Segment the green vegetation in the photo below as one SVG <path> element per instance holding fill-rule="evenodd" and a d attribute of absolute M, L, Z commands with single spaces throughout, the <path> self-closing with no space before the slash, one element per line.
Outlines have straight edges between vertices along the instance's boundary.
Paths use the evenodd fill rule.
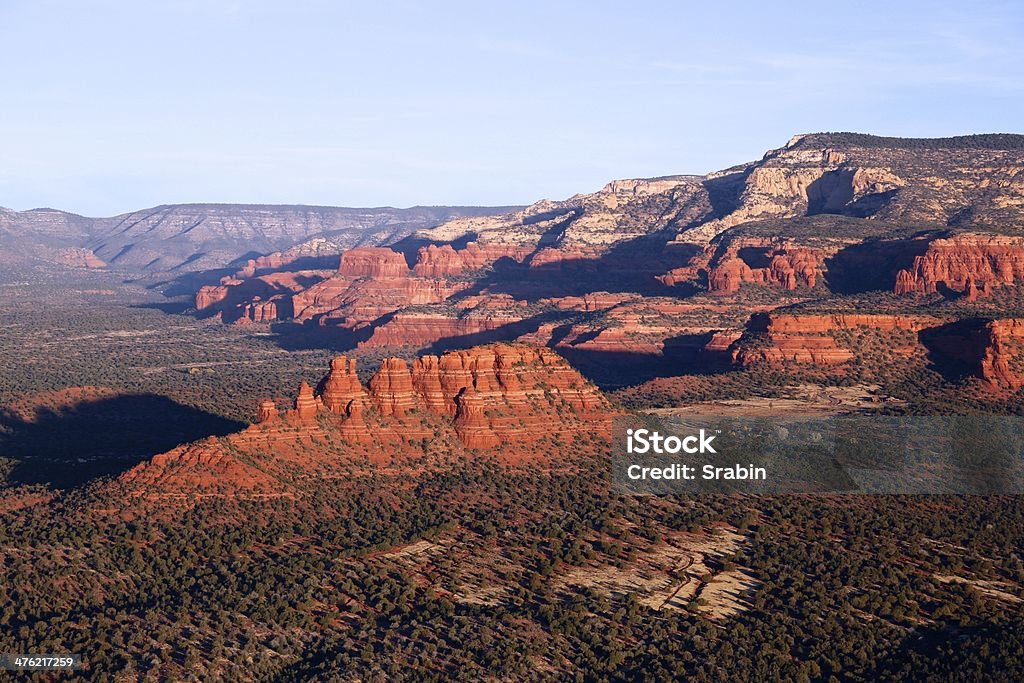
<path fill-rule="evenodd" d="M 809 135 L 796 145 L 831 146 L 837 147 L 852 146 L 870 148 L 883 148 L 918 151 L 945 150 L 1024 150 L 1024 135 L 1016 134 L 979 134 L 941 138 L 912 138 L 886 137 L 854 132 L 829 132 Z"/>
<path fill-rule="evenodd" d="M 0 526 L 0 551 L 5 567 L 0 594 L 0 649 L 7 651 L 75 651 L 83 654 L 89 667 L 78 680 L 112 680 L 119 671 L 145 678 L 174 678 L 187 671 L 198 678 L 304 680 L 485 678 L 611 680 L 870 680 L 881 675 L 910 676 L 969 670 L 1013 676 L 1022 666 L 1018 602 L 1023 596 L 1024 507 L 1014 498 L 817 498 L 813 497 L 658 499 L 621 498 L 608 490 L 604 465 L 593 459 L 580 473 L 544 475 L 512 472 L 479 461 L 396 488 L 377 478 L 324 484 L 310 500 L 237 501 L 211 498 L 182 507 L 155 505 L 152 515 L 124 518 L 124 503 L 84 491 L 42 510 L 6 513 Z M 571 572 L 629 569 L 672 541 L 715 533 L 715 527 L 743 530 L 740 549 L 719 561 L 720 567 L 740 567 L 758 583 L 742 597 L 744 608 L 722 620 L 711 619 L 697 600 L 692 609 L 651 609 L 635 589 L 617 593 L 562 581 Z M 442 549 L 408 560 L 396 551 L 418 540 Z M 958 647 L 955 661 L 944 656 L 966 636 L 975 647 Z"/>

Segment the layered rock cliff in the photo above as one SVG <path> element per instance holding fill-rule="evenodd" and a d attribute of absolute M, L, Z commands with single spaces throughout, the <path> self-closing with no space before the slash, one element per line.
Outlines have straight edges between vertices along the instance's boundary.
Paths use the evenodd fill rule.
<path fill-rule="evenodd" d="M 800 287 L 812 289 L 821 281 L 825 261 L 837 251 L 839 247 L 811 247 L 798 245 L 784 238 L 742 238 L 725 243 L 712 258 L 707 270 L 708 290 L 713 293 L 729 294 L 738 291 L 743 284 L 772 285 L 791 291 Z"/>
<path fill-rule="evenodd" d="M 285 413 L 284 419 L 308 421 L 321 412 L 350 416 L 352 404 L 360 404 L 360 409 L 370 408 L 382 416 L 399 419 L 417 411 L 452 419 L 456 431 L 471 448 L 488 448 L 512 439 L 531 441 L 543 437 L 550 429 L 564 429 L 582 419 L 599 417 L 608 407 L 606 400 L 556 353 L 548 349 L 519 345 L 499 344 L 415 359 L 411 365 L 400 358 L 385 359 L 365 389 L 358 381 L 354 360 L 340 357 L 332 362 L 331 371 L 321 384 L 320 394 L 314 394 L 307 384 L 302 386 L 293 409 Z"/>
<path fill-rule="evenodd" d="M 869 375 L 888 372 L 899 358 L 928 362 L 951 378 L 968 376 L 977 378 L 992 391 L 1015 391 L 1024 385 L 1024 320 L 1017 318 L 980 319 L 976 318 L 954 320 L 923 314 L 900 315 L 843 313 L 831 314 L 771 313 L 753 318 L 746 334 L 731 345 L 733 360 L 742 367 L 752 367 L 764 364 L 780 367 L 836 369 L 855 361 L 859 363 L 861 371 Z"/>
<path fill-rule="evenodd" d="M 1024 237 L 1001 236 L 978 234 L 961 234 L 948 238 L 931 241 L 924 254 L 915 258 L 912 267 L 899 271 L 893 290 L 896 294 L 920 293 L 930 294 L 942 291 L 958 292 L 974 298 L 990 292 L 993 287 L 1017 283 L 1024 278 Z"/>
<path fill-rule="evenodd" d="M 751 313 L 816 301 L 820 310 L 847 310 L 866 302 L 872 310 L 917 316 L 919 303 L 908 295 L 942 293 L 949 301 L 928 300 L 950 318 L 996 314 L 1012 291 L 970 306 L 1003 285 L 1016 283 L 1024 269 L 1024 196 L 1020 182 L 1024 145 L 1017 136 L 977 136 L 936 140 L 899 140 L 849 134 L 801 135 L 755 162 L 707 175 L 613 181 L 598 191 L 558 201 L 544 200 L 522 210 L 498 216 L 458 218 L 400 241 L 391 248 L 361 247 L 343 252 L 333 267 L 310 269 L 310 260 L 254 259 L 232 277 L 199 292 L 196 307 L 229 320 L 256 322 L 288 319 L 339 330 L 352 347 L 409 347 L 425 353 L 514 338 L 558 349 L 577 362 L 598 364 L 616 353 L 621 361 L 659 359 L 664 365 L 653 372 L 702 372 L 722 352 L 722 343 L 743 331 L 743 319 Z M 779 328 L 763 351 L 745 350 L 746 356 L 841 365 L 860 352 L 830 339 L 789 333 Z M 681 299 L 694 302 L 690 312 L 675 309 Z"/>
<path fill-rule="evenodd" d="M 1024 319 L 1001 319 L 986 322 L 981 337 L 982 356 L 980 362 L 980 377 L 994 387 L 1016 391 L 1024 385 Z"/>
<path fill-rule="evenodd" d="M 851 346 L 843 343 L 840 333 L 867 330 L 889 335 L 888 353 L 907 356 L 920 348 L 916 335 L 922 330 L 943 324 L 947 320 L 930 316 L 844 313 L 828 314 L 772 313 L 754 317 L 749 327 L 749 333 L 734 346 L 734 360 L 744 367 L 759 363 L 819 366 L 832 366 L 850 362 L 857 355 Z M 910 333 L 901 336 L 898 332 Z"/>
<path fill-rule="evenodd" d="M 836 214 L 906 224 L 924 223 L 959 227 L 1024 228 L 1024 150 L 1019 136 L 985 135 L 938 139 L 899 139 L 847 133 L 796 135 L 785 147 L 767 152 L 762 160 L 707 176 L 705 183 L 728 185 L 731 189 L 718 204 L 722 210 L 708 221 L 683 229 L 677 239 L 685 241 L 705 241 L 734 226 L 754 220 L 821 214 Z"/>

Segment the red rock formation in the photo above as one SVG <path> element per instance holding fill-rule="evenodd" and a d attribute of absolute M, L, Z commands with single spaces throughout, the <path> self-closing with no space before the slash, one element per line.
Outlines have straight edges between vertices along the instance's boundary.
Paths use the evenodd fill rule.
<path fill-rule="evenodd" d="M 429 245 L 419 249 L 414 270 L 419 277 L 442 278 L 479 270 L 501 258 L 510 258 L 520 263 L 532 252 L 531 248 L 521 246 L 501 244 L 481 244 L 471 241 L 466 247 L 457 250 L 450 245 Z"/>
<path fill-rule="evenodd" d="M 704 347 L 705 351 L 718 354 L 726 353 L 735 342 L 739 340 L 742 335 L 741 332 L 733 330 L 725 330 L 723 331 L 715 332 Z"/>
<path fill-rule="evenodd" d="M 197 291 L 195 302 L 197 311 L 220 312 L 225 322 L 269 322 L 290 318 L 292 314 L 292 294 L 300 292 L 324 279 L 325 275 L 322 271 L 299 271 L 295 272 L 275 272 L 243 279 L 232 277 L 222 278 L 219 285 L 204 286 Z"/>
<path fill-rule="evenodd" d="M 370 337 L 359 344 L 360 348 L 413 346 L 422 347 L 447 339 L 482 333 L 522 320 L 522 317 L 490 316 L 476 315 L 456 318 L 441 314 L 411 313 L 396 313 L 391 319 L 375 329 Z"/>
<path fill-rule="evenodd" d="M 600 259 L 603 250 L 591 249 L 577 249 L 555 248 L 548 247 L 537 251 L 530 259 L 529 263 L 532 268 L 546 267 L 547 271 L 556 270 L 551 266 L 556 266 L 577 271 L 585 270 L 591 272 L 599 272 L 613 265 L 620 270 L 624 268 L 634 268 L 638 265 L 635 260 L 621 261 L 612 265 L 606 260 Z"/>
<path fill-rule="evenodd" d="M 312 388 L 307 382 L 303 381 L 300 386 L 293 412 L 294 416 L 301 420 L 310 420 L 315 418 L 321 404 L 319 400 L 315 398 Z"/>
<path fill-rule="evenodd" d="M 394 358 L 386 359 L 370 381 L 365 401 L 382 416 L 401 420 L 415 409 L 445 418 L 459 417 L 459 397 L 469 391 L 459 424 L 471 429 L 475 442 L 482 444 L 478 422 L 486 418 L 488 428 L 501 439 L 525 438 L 529 441 L 557 428 L 561 421 L 578 419 L 558 414 L 555 405 L 580 417 L 599 415 L 608 407 L 605 399 L 560 356 L 549 349 L 519 345 L 498 344 L 417 359 L 410 368 L 406 361 Z M 296 409 L 287 417 L 307 421 L 321 408 L 336 414 L 344 404 L 344 415 L 360 420 L 364 399 L 356 378 L 354 362 L 337 357 L 318 397 L 304 382 L 296 402 Z"/>
<path fill-rule="evenodd" d="M 354 362 L 341 357 L 335 358 L 318 394 L 305 381 L 300 386 L 294 409 L 279 415 L 272 401 L 261 401 L 258 414 L 260 422 L 236 434 L 182 446 L 138 466 L 119 478 L 135 493 L 149 495 L 200 489 L 215 493 L 266 496 L 295 495 L 303 480 L 351 475 L 354 461 L 393 465 L 402 458 L 423 458 L 425 444 L 435 441 L 443 458 L 467 454 L 465 450 L 494 450 L 492 455 L 510 463 L 548 455 L 555 462 L 564 460 L 566 453 L 538 448 L 539 440 L 608 438 L 612 409 L 602 394 L 550 349 L 520 345 L 497 344 L 417 359 L 411 367 L 403 360 L 387 359 L 371 380 L 368 393 L 357 382 Z"/>
<path fill-rule="evenodd" d="M 285 267 L 294 261 L 294 257 L 284 252 L 276 252 L 248 260 L 244 266 L 235 273 L 234 278 L 241 279 L 252 277 L 260 270 L 276 270 Z"/>
<path fill-rule="evenodd" d="M 350 429 L 362 434 L 364 425 L 363 410 L 369 405 L 383 418 L 396 420 L 398 425 L 414 410 L 444 418 L 460 418 L 458 423 L 478 436 L 484 432 L 476 428 L 480 420 L 486 419 L 488 428 L 501 439 L 522 438 L 531 441 L 563 423 L 604 414 L 608 406 L 605 398 L 560 356 L 550 349 L 516 344 L 496 344 L 416 359 L 411 368 L 405 360 L 394 358 L 385 359 L 364 391 L 355 373 L 355 361 L 339 357 L 333 360 L 330 373 L 321 383 L 318 396 L 305 381 L 301 385 L 294 409 L 283 416 L 288 420 L 309 422 L 320 411 L 343 415 L 352 422 Z"/>
<path fill-rule="evenodd" d="M 834 332 L 864 328 L 890 333 L 896 330 L 905 330 L 916 334 L 924 329 L 942 324 L 945 320 L 928 316 L 911 316 L 876 314 L 779 314 L 773 313 L 768 315 L 762 334 L 745 343 L 741 339 L 734 351 L 734 360 L 741 365 L 751 365 L 759 362 L 778 363 L 786 362 L 816 366 L 833 366 L 845 363 L 854 358 L 854 351 L 838 344 Z M 919 347 L 915 340 L 913 347 L 891 346 L 890 351 L 897 354 L 908 355 Z"/>
<path fill-rule="evenodd" d="M 417 402 L 413 384 L 413 379 L 406 361 L 398 358 L 388 358 L 383 361 L 379 370 L 371 379 L 369 385 L 369 392 L 372 402 L 382 414 L 401 417 L 414 408 Z"/>
<path fill-rule="evenodd" d="M 364 407 L 362 400 L 358 399 L 352 399 L 348 404 L 345 411 L 346 419 L 341 423 L 340 432 L 343 438 L 350 443 L 365 444 L 373 443 L 374 439 L 366 423 L 363 415 Z"/>
<path fill-rule="evenodd" d="M 358 329 L 406 306 L 439 303 L 466 287 L 469 283 L 451 283 L 441 279 L 412 276 L 402 254 L 383 248 L 361 248 L 344 252 L 338 274 L 292 295 L 293 315 L 296 320 L 303 321 L 317 319 L 321 325 L 336 325 L 349 329 Z"/>
<path fill-rule="evenodd" d="M 226 279 L 228 280 L 222 280 L 220 285 L 207 285 L 202 287 L 197 291 L 195 299 L 195 306 L 198 311 L 202 311 L 207 309 L 226 299 L 230 293 L 232 286 L 243 284 L 241 280 Z"/>
<path fill-rule="evenodd" d="M 499 445 L 502 441 L 493 430 L 486 414 L 486 404 L 483 395 L 473 387 L 464 387 L 455 398 L 456 412 L 454 423 L 456 431 L 461 439 L 469 448 L 482 449 L 491 448 Z"/>
<path fill-rule="evenodd" d="M 358 377 L 356 370 L 356 359 L 347 359 L 343 356 L 338 356 L 332 360 L 329 373 L 322 384 L 321 391 L 321 400 L 325 408 L 330 412 L 337 414 L 347 414 L 350 406 L 353 402 L 362 403 L 366 397 L 366 393 Z"/>
<path fill-rule="evenodd" d="M 400 278 L 409 277 L 410 271 L 403 255 L 390 249 L 379 247 L 362 247 L 345 251 L 341 256 L 338 274 L 342 276 L 354 278 Z"/>
<path fill-rule="evenodd" d="M 416 393 L 430 412 L 440 415 L 454 415 L 447 400 L 453 382 L 446 372 L 446 380 L 447 388 L 443 385 L 440 367 L 441 361 L 437 356 L 427 356 L 414 359 L 412 367 L 411 376 Z"/>
<path fill-rule="evenodd" d="M 854 359 L 854 351 L 838 342 L 836 333 L 864 329 L 894 335 L 885 352 L 905 356 L 928 353 L 939 366 L 951 362 L 971 368 L 971 374 L 979 378 L 993 391 L 1015 391 L 1024 385 L 1024 319 L 966 320 L 953 321 L 925 315 L 850 314 L 773 314 L 769 315 L 761 334 L 742 338 L 734 346 L 734 360 L 743 366 L 764 362 L 773 364 L 790 363 L 826 367 L 839 365 Z M 900 330 L 912 333 L 911 338 L 896 343 L 894 332 Z"/>
<path fill-rule="evenodd" d="M 278 309 L 275 301 L 255 301 L 243 307 L 243 315 L 240 321 L 263 322 L 270 322 L 278 320 Z"/>
<path fill-rule="evenodd" d="M 279 412 L 274 401 L 268 399 L 261 401 L 258 408 L 257 419 L 257 423 L 264 423 L 272 421 L 279 417 Z"/>
<path fill-rule="evenodd" d="M 924 254 L 915 258 L 912 267 L 899 271 L 893 291 L 897 294 L 908 294 L 912 293 L 931 294 L 943 288 L 964 293 L 970 298 L 986 292 L 995 286 L 1013 283 L 1024 278 L 1024 238 L 1018 237 L 971 234 L 965 234 L 945 239 L 937 239 L 931 242 Z"/>
<path fill-rule="evenodd" d="M 736 292 L 744 282 L 759 285 L 775 285 L 787 290 L 794 290 L 799 286 L 813 288 L 819 280 L 825 258 L 836 252 L 836 247 L 827 249 L 796 246 L 785 241 L 766 239 L 743 238 L 731 241 L 724 250 L 713 258 L 708 268 L 708 284 L 710 292 L 726 294 Z M 663 276 L 675 283 L 677 277 L 672 273 Z"/>
<path fill-rule="evenodd" d="M 233 493 L 260 488 L 270 491 L 280 490 L 281 483 L 271 475 L 241 461 L 227 450 L 213 437 L 193 443 L 183 445 L 165 453 L 160 454 L 122 474 L 119 479 L 139 492 L 157 493 L 170 489 L 173 493 L 201 489 L 209 491 L 223 490 Z"/>
<path fill-rule="evenodd" d="M 980 364 L 980 377 L 994 387 L 1016 390 L 1024 385 L 1024 319 L 1010 319 L 991 320 L 984 326 L 983 337 L 985 349 Z"/>
<path fill-rule="evenodd" d="M 695 264 L 675 268 L 655 277 L 658 281 L 667 286 L 674 286 L 678 284 L 697 281 L 700 277 L 701 269 L 700 265 Z"/>

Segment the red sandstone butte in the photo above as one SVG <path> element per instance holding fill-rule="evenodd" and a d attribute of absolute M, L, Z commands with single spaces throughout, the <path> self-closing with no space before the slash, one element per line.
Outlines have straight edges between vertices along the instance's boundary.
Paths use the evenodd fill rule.
<path fill-rule="evenodd" d="M 338 356 L 316 391 L 308 382 L 301 383 L 292 409 L 280 412 L 271 399 L 258 404 L 258 422 L 243 431 L 220 439 L 208 439 L 176 448 L 128 471 L 119 480 L 143 496 L 191 489 L 247 491 L 255 495 L 290 495 L 298 472 L 314 478 L 360 456 L 382 464 L 416 456 L 408 444 L 433 439 L 454 448 L 453 454 L 488 450 L 498 459 L 512 464 L 545 452 L 536 445 L 539 440 L 566 435 L 608 436 L 612 409 L 605 396 L 551 349 L 520 344 L 494 344 L 413 360 L 385 359 L 366 387 L 359 382 L 354 359 Z"/>
<path fill-rule="evenodd" d="M 854 358 L 854 352 L 838 343 L 834 335 L 837 331 L 864 328 L 886 332 L 905 330 L 916 334 L 929 327 L 936 327 L 947 321 L 940 318 L 916 315 L 864 314 L 786 314 L 772 313 L 767 316 L 767 321 L 759 344 L 737 342 L 734 352 L 734 360 L 742 366 L 762 362 L 776 364 L 786 362 L 819 366 L 832 366 L 846 363 Z M 890 351 L 897 354 L 908 355 L 915 349 L 893 346 Z"/>
<path fill-rule="evenodd" d="M 338 274 L 342 276 L 356 278 L 398 278 L 409 277 L 410 271 L 403 255 L 390 249 L 381 247 L 363 247 L 345 251 L 341 256 Z"/>
<path fill-rule="evenodd" d="M 921 293 L 926 294 L 936 293 L 942 287 L 964 293 L 971 299 L 986 293 L 994 286 L 1012 284 L 1024 278 L 1024 238 L 1019 237 L 972 234 L 961 234 L 953 237 L 933 240 L 928 246 L 924 254 L 916 257 L 911 267 L 898 272 L 893 292 L 897 294 Z"/>
<path fill-rule="evenodd" d="M 742 284 L 774 285 L 790 291 L 800 286 L 814 289 L 824 268 L 824 260 L 835 252 L 838 247 L 828 249 L 799 246 L 780 239 L 742 238 L 733 240 L 718 254 L 713 258 L 708 268 L 708 287 L 712 293 L 728 294 L 738 291 Z M 671 271 L 664 276 L 668 284 L 674 284 L 679 278 Z"/>
<path fill-rule="evenodd" d="M 994 388 L 1002 388 L 1014 391 L 1024 386 L 1024 346 L 1024 319 L 1007 318 L 986 322 L 981 334 L 981 342 L 984 350 L 980 361 L 979 373 L 983 380 Z"/>
<path fill-rule="evenodd" d="M 927 352 L 966 364 L 989 391 L 997 392 L 1014 391 L 1024 386 L 1024 319 L 1012 318 L 958 321 L 926 315 L 858 314 L 786 314 L 770 313 L 759 336 L 741 338 L 732 345 L 734 361 L 744 366 L 765 362 L 772 364 L 790 363 L 824 367 L 840 365 L 854 359 L 854 351 L 839 344 L 835 332 L 863 329 L 887 333 L 901 330 L 912 333 L 909 342 L 891 343 L 886 352 L 904 356 Z"/>
<path fill-rule="evenodd" d="M 418 252 L 414 270 L 418 276 L 431 278 L 448 277 L 478 270 L 502 258 L 509 258 L 520 263 L 532 252 L 531 248 L 521 246 L 500 244 L 482 244 L 471 242 L 461 249 L 456 249 L 450 245 L 429 245 L 421 248 Z"/>

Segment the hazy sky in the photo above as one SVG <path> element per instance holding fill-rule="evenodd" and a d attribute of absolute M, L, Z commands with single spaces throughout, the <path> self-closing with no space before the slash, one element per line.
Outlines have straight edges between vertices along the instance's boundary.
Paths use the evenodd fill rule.
<path fill-rule="evenodd" d="M 109 215 L 157 204 L 196 201 L 349 205 L 508 204 L 595 190 L 612 178 L 706 172 L 758 157 L 799 131 L 850 130 L 905 136 L 939 136 L 977 132 L 1024 132 L 1024 4 L 1012 2 L 645 2 L 313 2 L 0 0 L 0 205 L 20 209 L 49 205 L 90 215 Z"/>

